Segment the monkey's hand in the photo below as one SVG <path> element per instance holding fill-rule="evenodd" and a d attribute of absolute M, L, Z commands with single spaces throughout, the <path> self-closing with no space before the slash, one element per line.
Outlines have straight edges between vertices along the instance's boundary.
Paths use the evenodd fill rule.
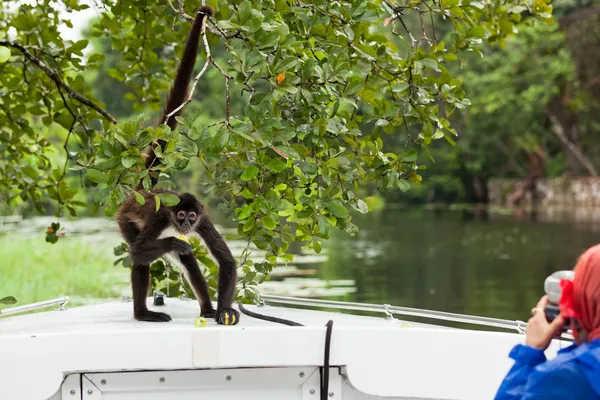
<path fill-rule="evenodd" d="M 238 311 L 232 308 L 226 308 L 219 310 L 218 308 L 215 318 L 218 324 L 227 325 L 236 325 L 240 319 L 240 315 Z"/>
<path fill-rule="evenodd" d="M 179 254 L 187 254 L 192 252 L 192 248 L 190 244 L 182 240 L 172 237 L 171 240 L 171 251 L 173 251 Z"/>
<path fill-rule="evenodd" d="M 212 307 L 210 308 L 201 310 L 200 316 L 206 318 L 213 318 L 215 315 L 216 311 Z"/>
<path fill-rule="evenodd" d="M 172 320 L 172 319 L 168 314 L 160 312 L 156 312 L 148 310 L 146 310 L 146 311 L 134 316 L 135 319 L 139 321 L 156 322 L 168 322 Z"/>

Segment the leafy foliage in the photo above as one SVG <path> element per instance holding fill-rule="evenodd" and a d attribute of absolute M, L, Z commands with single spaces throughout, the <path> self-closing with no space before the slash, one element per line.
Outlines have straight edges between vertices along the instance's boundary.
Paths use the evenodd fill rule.
<path fill-rule="evenodd" d="M 462 0 L 392 2 L 376 0 L 331 1 L 238 0 L 227 3 L 212 1 L 216 14 L 207 37 L 208 46 L 225 48 L 223 59 L 204 56 L 224 79 L 221 119 L 214 124 L 202 124 L 203 117 L 188 113 L 179 118 L 182 127 L 172 133 L 167 126 L 150 127 L 144 116 L 114 125 L 81 73 L 98 68 L 105 56 L 95 53 L 82 56 L 89 41 L 64 41 L 57 26 L 71 23 L 55 9 L 59 3 L 71 11 L 88 8 L 75 0 L 19 5 L 19 13 L 1 7 L 0 31 L 4 37 L 15 27 L 14 40 L 0 40 L 0 45 L 17 50 L 2 66 L 0 108 L 0 195 L 10 202 L 17 198 L 34 203 L 40 211 L 49 198 L 59 204 L 58 217 L 65 208 L 73 215 L 82 203 L 76 199 L 78 180 L 68 184 L 65 175 L 79 176 L 85 188 L 96 188 L 95 200 L 110 217 L 139 181 L 149 188 L 149 174 L 161 172 L 163 176 L 157 187 L 171 188 L 171 174 L 185 170 L 192 159 L 202 163 L 206 190 L 225 201 L 238 222 L 237 236 L 249 243 L 239 264 L 244 274 L 240 296 L 252 299 L 258 274 L 266 277 L 276 263 L 293 260 L 287 251 L 294 241 L 318 253 L 333 228 L 354 235 L 357 231 L 348 208 L 364 214 L 369 210 L 359 191 L 360 182 L 372 182 L 381 191 L 398 188 L 403 191 L 420 185 L 423 166 L 417 163 L 419 152 L 442 138 L 453 145 L 456 134 L 447 117 L 470 104 L 461 83 L 447 67 L 469 52 L 479 53 L 482 40 L 502 45 L 530 15 L 550 21 L 552 7 L 544 0 L 507 0 L 494 3 Z M 109 73 L 112 78 L 124 82 L 129 90 L 125 96 L 137 111 L 159 111 L 163 92 L 168 86 L 189 25 L 182 9 L 174 9 L 168 1 L 104 1 L 100 19 L 89 29 L 93 37 L 107 36 L 122 58 Z M 66 162 L 58 166 L 48 155 L 50 146 L 36 128 L 57 123 L 67 130 L 64 143 Z M 162 138 L 168 144 L 157 154 L 160 164 L 148 171 L 143 168 L 143 151 L 149 144 Z M 399 135 L 404 143 L 401 151 L 387 151 L 382 137 Z M 248 258 L 251 245 L 267 252 L 263 263 L 252 263 Z M 211 260 L 195 245 L 208 275 L 213 274 Z M 164 282 L 167 273 L 164 267 L 157 267 L 154 286 Z M 244 98 L 245 109 L 231 109 L 231 96 Z M 158 194 L 156 203 L 173 204 L 173 198 Z M 436 24 L 446 30 L 445 40 L 436 39 Z M 189 13 L 199 5 L 188 0 L 183 5 Z M 73 91 L 58 84 L 57 77 Z"/>
<path fill-rule="evenodd" d="M 527 173 L 526 166 L 520 166 L 518 153 L 522 151 L 531 152 L 541 147 L 556 146 L 558 141 L 551 132 L 545 113 L 547 107 L 565 88 L 574 75 L 574 65 L 564 45 L 564 36 L 555 25 L 540 25 L 523 29 L 520 34 L 508 41 L 506 49 L 491 49 L 484 59 L 471 62 L 463 74 L 473 105 L 464 115 L 468 123 L 465 129 L 465 139 L 459 145 L 470 160 L 466 168 L 472 171 L 483 171 L 490 176 L 513 176 L 524 177 Z M 514 162 L 506 163 L 507 157 Z"/>

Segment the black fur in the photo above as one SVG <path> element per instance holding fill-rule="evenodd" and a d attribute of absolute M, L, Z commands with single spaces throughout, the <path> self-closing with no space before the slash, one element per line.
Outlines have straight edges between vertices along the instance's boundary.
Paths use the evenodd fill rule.
<path fill-rule="evenodd" d="M 212 223 L 203 206 L 192 194 L 169 192 L 179 197 L 180 201 L 178 205 L 169 207 L 162 204 L 156 212 L 154 195 L 164 190 L 143 191 L 141 181 L 137 189 L 146 201 L 141 206 L 132 194 L 118 210 L 117 219 L 123 237 L 129 245 L 133 263 L 131 278 L 132 283 L 134 318 L 141 321 L 165 322 L 172 320 L 168 314 L 148 310 L 146 302 L 150 285 L 150 275 L 149 264 L 168 253 L 183 265 L 186 278 L 192 287 L 200 305 L 201 315 L 215 318 L 220 324 L 236 324 L 239 320 L 239 313 L 231 307 L 233 301 L 237 279 L 235 262 L 227 245 Z M 199 49 L 199 40 L 205 18 L 213 15 L 213 10 L 208 6 L 202 6 L 196 16 L 187 38 L 182 57 L 172 86 L 167 97 L 160 122 L 165 123 L 173 130 L 178 125 L 175 116 L 182 114 L 183 107 L 167 120 L 167 115 L 184 103 L 188 95 L 188 89 Z M 194 231 L 203 239 L 212 255 L 216 258 L 220 266 L 218 284 L 218 308 L 215 312 L 210 299 L 208 286 L 193 255 L 191 246 L 186 242 L 173 237 L 161 238 L 161 234 L 169 227 L 186 236 Z M 164 142 L 160 141 L 152 144 L 145 161 L 145 167 L 149 170 L 155 165 L 156 157 L 154 150 L 157 145 L 164 146 Z M 156 171 L 149 171 L 151 176 L 151 187 L 157 183 Z"/>
<path fill-rule="evenodd" d="M 191 286 L 198 300 L 202 316 L 214 317 L 219 324 L 237 324 L 239 320 L 239 313 L 231 307 L 234 298 L 237 279 L 236 263 L 229 248 L 223 238 L 216 230 L 203 206 L 193 195 L 186 193 L 182 194 L 170 193 L 179 196 L 180 202 L 175 206 L 168 207 L 162 203 L 156 213 L 154 195 L 163 191 L 157 189 L 154 193 L 140 192 L 145 198 L 145 204 L 140 206 L 133 195 L 129 197 L 118 210 L 117 219 L 122 235 L 129 245 L 133 263 L 132 272 L 132 285 L 134 305 L 134 318 L 138 320 L 162 322 L 171 320 L 167 314 L 148 311 L 146 300 L 149 288 L 149 264 L 168 253 L 183 265 L 185 276 Z M 159 238 L 166 229 L 173 229 L 178 233 L 189 235 L 195 232 L 200 236 L 219 265 L 218 292 L 218 309 L 214 310 L 209 294 L 208 286 L 193 255 L 191 245 L 174 237 Z"/>

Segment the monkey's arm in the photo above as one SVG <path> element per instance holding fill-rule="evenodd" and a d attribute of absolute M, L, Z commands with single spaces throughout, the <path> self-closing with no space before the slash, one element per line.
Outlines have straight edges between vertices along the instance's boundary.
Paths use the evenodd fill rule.
<path fill-rule="evenodd" d="M 216 315 L 215 317 L 218 323 L 229 325 L 237 324 L 239 320 L 239 313 L 231 307 L 234 299 L 237 280 L 237 276 L 236 263 L 229 248 L 223 238 L 215 228 L 208 216 L 203 216 L 197 230 L 213 256 L 219 264 L 218 289 L 218 302 Z"/>
<path fill-rule="evenodd" d="M 158 239 L 163 231 L 168 228 L 171 223 L 167 215 L 163 212 L 154 213 L 150 220 L 131 244 L 131 255 L 134 265 L 140 265 L 149 264 L 166 253 L 174 251 L 180 254 L 186 254 L 192 251 L 191 246 L 187 243 L 174 237 L 170 237 L 162 239 Z"/>
<path fill-rule="evenodd" d="M 134 264 L 148 264 L 167 253 L 174 251 L 180 254 L 186 254 L 192 251 L 191 245 L 174 237 L 163 238 L 165 239 L 149 240 L 143 238 L 145 237 L 141 237 L 132 244 L 131 253 L 132 259 Z"/>

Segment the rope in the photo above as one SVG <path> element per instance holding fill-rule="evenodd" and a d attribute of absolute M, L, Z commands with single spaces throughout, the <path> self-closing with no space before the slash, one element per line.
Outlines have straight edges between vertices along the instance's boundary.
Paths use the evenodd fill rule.
<path fill-rule="evenodd" d="M 326 333 L 324 353 L 324 360 L 323 367 L 320 368 L 320 388 L 321 400 L 327 400 L 329 387 L 329 375 L 330 353 L 333 320 L 329 320 L 326 325 Z M 291 320 L 262 314 L 251 311 L 245 308 L 240 300 L 238 304 L 240 311 L 248 316 L 267 321 L 292 326 L 305 326 L 302 324 Z"/>

